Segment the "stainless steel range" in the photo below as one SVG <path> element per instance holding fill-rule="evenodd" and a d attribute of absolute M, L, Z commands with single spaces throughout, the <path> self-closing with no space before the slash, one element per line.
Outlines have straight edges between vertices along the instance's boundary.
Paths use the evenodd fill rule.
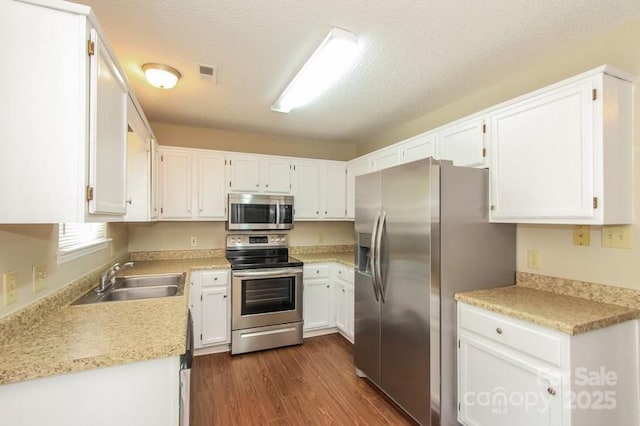
<path fill-rule="evenodd" d="M 297 259 L 290 257 L 288 253 L 288 236 L 284 234 L 228 234 L 226 240 L 226 256 L 231 264 L 232 274 L 232 321 L 231 355 L 302 343 L 303 300 L 302 295 L 303 263 Z"/>

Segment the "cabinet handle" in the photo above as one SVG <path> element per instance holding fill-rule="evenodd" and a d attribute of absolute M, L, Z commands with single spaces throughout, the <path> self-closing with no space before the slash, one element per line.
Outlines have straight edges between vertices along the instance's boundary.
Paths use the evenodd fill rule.
<path fill-rule="evenodd" d="M 502 334 L 503 332 L 503 330 L 499 327 L 497 328 L 496 329 L 497 334 Z"/>
<path fill-rule="evenodd" d="M 553 396 L 557 393 L 556 392 L 552 387 L 548 387 L 550 388 L 547 388 L 547 392 L 551 395 Z"/>

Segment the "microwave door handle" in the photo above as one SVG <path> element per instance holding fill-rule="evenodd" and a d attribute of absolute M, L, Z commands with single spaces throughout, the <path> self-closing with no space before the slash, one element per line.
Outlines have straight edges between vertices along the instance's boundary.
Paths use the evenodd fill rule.
<path fill-rule="evenodd" d="M 276 201 L 276 224 L 279 225 L 280 223 L 280 202 L 278 201 Z"/>

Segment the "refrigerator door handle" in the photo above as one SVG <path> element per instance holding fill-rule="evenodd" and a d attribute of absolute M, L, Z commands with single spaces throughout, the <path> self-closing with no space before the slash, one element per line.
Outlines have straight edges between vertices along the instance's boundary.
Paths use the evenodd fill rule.
<path fill-rule="evenodd" d="M 376 240 L 375 246 L 376 246 L 375 253 L 376 251 L 375 266 L 375 275 L 378 282 L 378 289 L 382 303 L 385 303 L 385 295 L 383 279 L 381 269 L 381 252 L 382 236 L 384 229 L 386 221 L 386 211 L 383 211 L 380 220 L 377 231 Z"/>
<path fill-rule="evenodd" d="M 375 240 L 376 242 L 376 235 L 378 231 L 378 227 L 380 219 L 380 212 L 378 212 L 376 218 L 373 223 L 372 233 L 371 234 L 371 251 L 369 259 L 372 278 L 372 284 L 376 301 L 376 302 L 380 302 L 379 293 L 375 267 L 376 263 L 376 258 L 377 254 Z"/>

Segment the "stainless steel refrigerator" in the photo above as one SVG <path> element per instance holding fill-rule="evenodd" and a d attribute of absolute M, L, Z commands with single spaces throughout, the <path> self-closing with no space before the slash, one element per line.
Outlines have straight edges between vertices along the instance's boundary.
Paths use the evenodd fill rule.
<path fill-rule="evenodd" d="M 421 425 L 457 425 L 456 320 L 454 292 L 513 284 L 515 280 L 515 225 L 488 223 L 488 170 L 463 168 L 429 158 L 356 177 L 355 226 L 357 241 L 355 288 L 355 341 L 354 358 L 357 374 L 370 380 Z"/>

